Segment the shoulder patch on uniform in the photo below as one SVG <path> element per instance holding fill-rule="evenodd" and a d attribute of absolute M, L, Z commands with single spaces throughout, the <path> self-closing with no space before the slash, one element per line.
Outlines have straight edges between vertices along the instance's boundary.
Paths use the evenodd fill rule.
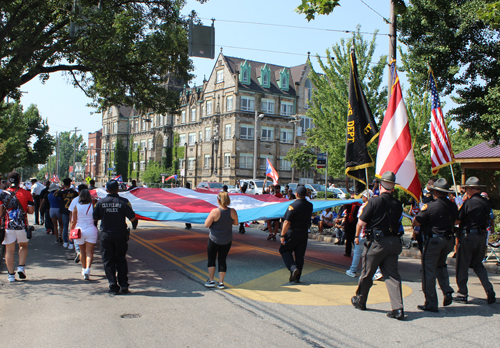
<path fill-rule="evenodd" d="M 293 206 L 291 205 L 289 205 L 288 209 L 289 211 L 294 210 Z"/>
<path fill-rule="evenodd" d="M 131 204 L 128 200 L 127 205 L 131 207 Z"/>
<path fill-rule="evenodd" d="M 428 207 L 428 205 L 426 204 L 424 204 L 421 209 L 421 211 L 425 211 Z"/>

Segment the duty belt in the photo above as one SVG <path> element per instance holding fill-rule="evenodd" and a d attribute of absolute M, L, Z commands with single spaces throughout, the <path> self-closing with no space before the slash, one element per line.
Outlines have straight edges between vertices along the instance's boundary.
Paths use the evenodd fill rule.
<path fill-rule="evenodd" d="M 485 230 L 481 229 L 463 229 L 462 231 L 463 233 L 474 234 L 481 234 L 485 233 Z"/>
<path fill-rule="evenodd" d="M 434 232 L 431 237 L 433 238 L 438 237 L 444 237 L 445 235 L 445 233 L 435 234 Z"/>

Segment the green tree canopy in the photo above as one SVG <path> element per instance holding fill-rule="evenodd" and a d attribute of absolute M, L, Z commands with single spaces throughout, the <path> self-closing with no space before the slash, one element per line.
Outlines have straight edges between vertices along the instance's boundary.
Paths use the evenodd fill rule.
<path fill-rule="evenodd" d="M 42 118 L 36 106 L 31 104 L 25 112 L 19 103 L 1 103 L 0 108 L 0 172 L 8 172 L 21 167 L 30 167 L 45 163 L 53 149 L 54 143 L 53 137 L 48 133 L 49 127 L 46 120 Z"/>
<path fill-rule="evenodd" d="M 349 40 L 341 39 L 340 44 L 336 44 L 330 49 L 326 50 L 326 62 L 317 57 L 322 73 L 311 70 L 310 78 L 317 90 L 313 93 L 311 107 L 306 114 L 313 119 L 315 127 L 307 131 L 307 145 L 317 147 L 323 152 L 329 151 L 329 175 L 336 177 L 343 176 L 345 172 L 345 151 L 346 125 L 348 109 L 348 89 L 350 62 L 350 49 L 354 45 L 358 66 L 358 76 L 373 114 L 375 118 L 381 120 L 387 104 L 387 88 L 382 85 L 383 74 L 387 56 L 380 56 L 377 60 L 373 58 L 376 45 L 376 35 L 369 41 L 365 40 L 360 32 L 360 26 Z M 370 152 L 375 153 L 375 148 Z"/>
<path fill-rule="evenodd" d="M 31 1 L 0 1 L 1 20 L 0 27 L 0 101 L 7 96 L 18 99 L 20 95 L 20 86 L 39 76 L 42 81 L 48 80 L 50 72 L 65 71 L 74 85 L 79 87 L 94 101 L 94 105 L 104 108 L 113 105 L 134 105 L 138 109 L 151 109 L 162 114 L 179 103 L 178 93 L 165 87 L 167 80 L 178 84 L 191 79 L 192 64 L 188 56 L 187 25 L 188 21 L 179 15 L 180 10 L 185 4 L 185 0 L 132 1 L 128 0 L 35 0 Z"/>
<path fill-rule="evenodd" d="M 59 171 L 58 175 L 61 180 L 69 176 L 69 166 L 73 166 L 73 159 L 75 155 L 76 162 L 81 162 L 85 158 L 87 154 L 86 145 L 82 135 L 76 136 L 76 147 L 75 144 L 75 132 L 61 132 L 59 135 L 59 143 L 58 147 L 59 155 Z"/>

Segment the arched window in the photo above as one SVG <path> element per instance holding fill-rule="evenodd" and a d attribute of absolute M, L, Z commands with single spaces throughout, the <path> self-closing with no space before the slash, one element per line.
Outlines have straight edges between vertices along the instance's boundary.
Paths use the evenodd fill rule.
<path fill-rule="evenodd" d="M 243 82 L 246 83 L 247 83 L 249 79 L 248 78 L 248 72 L 249 71 L 245 70 L 243 72 Z"/>
<path fill-rule="evenodd" d="M 267 74 L 264 74 L 263 77 L 263 81 L 262 85 L 265 86 L 269 85 L 269 78 Z"/>

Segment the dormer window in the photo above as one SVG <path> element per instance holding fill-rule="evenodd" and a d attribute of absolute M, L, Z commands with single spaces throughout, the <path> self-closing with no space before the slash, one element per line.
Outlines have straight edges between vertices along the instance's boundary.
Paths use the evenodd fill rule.
<path fill-rule="evenodd" d="M 289 89 L 289 80 L 290 74 L 287 68 L 283 68 L 280 72 L 280 79 L 278 80 L 278 84 L 281 90 L 286 91 L 290 90 Z"/>
<path fill-rule="evenodd" d="M 269 67 L 268 67 L 266 63 L 261 69 L 261 76 L 259 77 L 259 81 L 262 87 L 269 88 L 270 86 L 270 80 L 271 72 Z"/>
<path fill-rule="evenodd" d="M 239 76 L 241 84 L 250 85 L 251 81 L 251 67 L 247 60 L 245 62 L 240 65 L 240 76 Z"/>

